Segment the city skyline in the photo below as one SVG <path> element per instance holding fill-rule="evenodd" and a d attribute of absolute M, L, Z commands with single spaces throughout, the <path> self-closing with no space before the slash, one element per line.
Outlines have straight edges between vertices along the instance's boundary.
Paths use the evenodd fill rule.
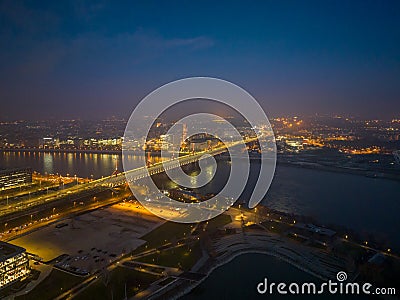
<path fill-rule="evenodd" d="M 308 1 L 307 5 L 300 3 L 260 3 L 251 5 L 204 2 L 200 4 L 147 2 L 143 3 L 122 2 L 117 6 L 106 1 L 57 4 L 45 1 L 40 3 L 0 1 L 1 38 L 4 42 L 1 52 L 0 84 L 2 103 L 0 120 L 31 119 L 100 119 L 114 115 L 118 118 L 128 118 L 129 114 L 143 97 L 160 86 L 176 79 L 194 76 L 211 76 L 231 81 L 251 92 L 270 116 L 283 115 L 328 114 L 351 115 L 363 118 L 389 119 L 399 117 L 398 101 L 400 97 L 400 27 L 399 4 L 395 2 L 353 2 L 345 3 Z"/>

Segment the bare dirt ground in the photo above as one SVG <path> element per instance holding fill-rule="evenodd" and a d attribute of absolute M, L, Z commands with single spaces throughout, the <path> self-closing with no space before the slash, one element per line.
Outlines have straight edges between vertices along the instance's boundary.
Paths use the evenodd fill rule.
<path fill-rule="evenodd" d="M 29 252 L 37 255 L 45 261 L 51 260 L 63 254 L 70 255 L 61 264 L 64 268 L 75 270 L 77 269 L 89 271 L 100 268 L 119 256 L 123 254 L 131 251 L 143 244 L 144 242 L 140 237 L 153 230 L 164 222 L 164 221 L 149 213 L 139 205 L 134 203 L 127 202 L 119 204 L 55 223 L 12 241 L 12 243 L 25 248 Z M 55 228 L 58 224 L 69 224 L 61 228 Z"/>

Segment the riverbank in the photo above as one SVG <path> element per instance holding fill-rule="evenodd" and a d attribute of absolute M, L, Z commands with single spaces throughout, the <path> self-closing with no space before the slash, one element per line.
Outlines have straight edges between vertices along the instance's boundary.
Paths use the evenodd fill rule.
<path fill-rule="evenodd" d="M 384 169 L 381 167 L 371 166 L 368 168 L 365 167 L 365 164 L 361 165 L 347 166 L 342 165 L 334 160 L 328 162 L 314 161 L 306 161 L 301 159 L 295 160 L 291 160 L 286 157 L 286 155 L 279 155 L 278 153 L 277 159 L 276 166 L 287 166 L 292 167 L 309 169 L 313 170 L 330 172 L 347 174 L 358 175 L 372 178 L 393 180 L 400 181 L 400 165 L 396 168 Z M 260 156 L 250 156 L 249 158 L 252 162 L 256 162 L 260 161 Z M 220 155 L 221 160 L 222 159 L 228 160 L 230 155 L 224 154 Z"/>
<path fill-rule="evenodd" d="M 383 172 L 379 170 L 368 170 L 368 169 L 345 167 L 330 165 L 316 163 L 304 162 L 299 161 L 299 162 L 294 161 L 288 162 L 290 161 L 277 160 L 277 166 L 281 165 L 286 166 L 302 168 L 310 169 L 319 171 L 323 171 L 339 173 L 343 173 L 368 177 L 372 178 L 393 180 L 400 181 L 400 165 L 399 168 L 399 172 L 395 173 Z"/>
<path fill-rule="evenodd" d="M 113 150 L 101 149 L 51 149 L 45 148 L 47 149 L 37 148 L 0 148 L 0 152 L 7 153 L 7 152 L 16 153 L 20 152 L 25 153 L 72 153 L 95 154 L 103 154 L 122 155 L 122 150 L 120 149 Z M 161 151 L 150 151 L 146 150 L 146 152 L 157 156 L 161 156 Z M 142 151 L 129 150 L 129 153 L 134 155 L 137 154 L 142 154 Z"/>
<path fill-rule="evenodd" d="M 209 257 L 205 260 L 203 265 L 191 271 L 207 275 L 198 282 L 189 282 L 182 280 L 171 284 L 167 291 L 153 295 L 150 299 L 158 299 L 165 298 L 178 299 L 192 292 L 195 288 L 201 284 L 211 275 L 213 271 L 227 264 L 237 257 L 246 254 L 261 254 L 270 256 L 282 261 L 310 275 L 318 280 L 323 281 L 336 278 L 337 272 L 346 270 L 345 264 L 340 259 L 333 257 L 323 250 L 314 248 L 307 247 L 275 234 L 268 233 L 262 230 L 246 229 L 246 231 L 230 235 L 223 236 L 213 241 L 213 247 L 217 253 L 213 257 Z M 350 278 L 354 278 L 356 273 L 348 272 Z"/>
<path fill-rule="evenodd" d="M 229 262 L 213 271 L 208 278 L 188 294 L 181 297 L 182 300 L 223 299 L 266 299 L 279 300 L 289 298 L 293 298 L 303 300 L 324 298 L 322 299 L 338 300 L 369 299 L 361 295 L 330 295 L 327 291 L 322 295 L 308 295 L 310 294 L 298 295 L 282 295 L 275 290 L 273 293 L 259 294 L 257 291 L 257 284 L 267 279 L 270 286 L 274 283 L 284 283 L 288 286 L 291 283 L 314 283 L 317 287 L 324 282 L 297 269 L 291 265 L 272 256 L 262 254 L 252 253 L 240 255 Z"/>
<path fill-rule="evenodd" d="M 190 284 L 186 287 L 181 287 L 180 289 L 181 291 L 177 293 L 175 297 L 169 299 L 179 299 L 189 295 L 191 293 L 199 286 L 204 282 L 209 279 L 210 275 L 216 270 L 226 265 L 232 261 L 236 258 L 243 255 L 250 254 L 260 254 L 272 257 L 282 261 L 291 265 L 295 267 L 301 271 L 309 274 L 316 278 L 321 279 L 313 273 L 300 267 L 296 264 L 285 258 L 277 254 L 266 251 L 256 250 L 247 250 L 243 250 L 237 253 L 235 253 L 228 257 L 224 261 L 220 261 L 212 265 L 206 274 L 204 278 L 197 282 Z M 150 298 L 152 299 L 158 299 L 157 298 Z"/>
<path fill-rule="evenodd" d="M 8 152 L 17 153 L 15 152 L 30 153 L 72 153 L 103 154 L 112 154 L 121 155 L 122 150 L 107 150 L 85 149 L 51 149 L 29 148 L 20 148 L 16 149 L 6 148 L 2 148 L 0 151 L 4 153 Z"/>

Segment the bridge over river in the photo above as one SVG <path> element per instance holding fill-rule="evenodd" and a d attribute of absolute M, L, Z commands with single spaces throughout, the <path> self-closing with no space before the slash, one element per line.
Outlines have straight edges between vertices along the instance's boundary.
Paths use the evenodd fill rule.
<path fill-rule="evenodd" d="M 15 201 L 11 199 L 5 203 L 0 204 L 0 218 L 13 214 L 30 210 L 31 208 L 49 204 L 61 200 L 73 200 L 74 198 L 87 196 L 106 189 L 111 189 L 126 184 L 127 177 L 131 181 L 137 181 L 147 176 L 161 173 L 166 171 L 172 169 L 196 162 L 210 155 L 215 156 L 225 152 L 231 147 L 242 144 L 243 142 L 248 143 L 257 141 L 257 138 L 247 138 L 239 142 L 234 142 L 229 145 L 225 145 L 204 151 L 188 154 L 148 166 L 138 168 L 104 177 L 87 183 L 79 184 L 61 190 L 49 191 L 43 195 L 30 196 L 26 199 Z"/>

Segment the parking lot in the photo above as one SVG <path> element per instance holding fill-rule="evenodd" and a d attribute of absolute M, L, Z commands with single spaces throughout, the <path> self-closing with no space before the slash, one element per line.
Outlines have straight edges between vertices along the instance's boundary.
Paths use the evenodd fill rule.
<path fill-rule="evenodd" d="M 119 256 L 133 250 L 145 242 L 139 238 L 151 231 L 163 223 L 164 221 L 150 214 L 139 205 L 133 202 L 127 202 L 114 205 L 107 208 L 98 210 L 72 218 L 60 221 L 12 241 L 12 243 L 20 246 L 26 248 L 28 252 L 38 255 L 44 261 L 51 261 L 58 266 L 80 273 L 91 272 L 92 270 L 100 268 Z"/>

